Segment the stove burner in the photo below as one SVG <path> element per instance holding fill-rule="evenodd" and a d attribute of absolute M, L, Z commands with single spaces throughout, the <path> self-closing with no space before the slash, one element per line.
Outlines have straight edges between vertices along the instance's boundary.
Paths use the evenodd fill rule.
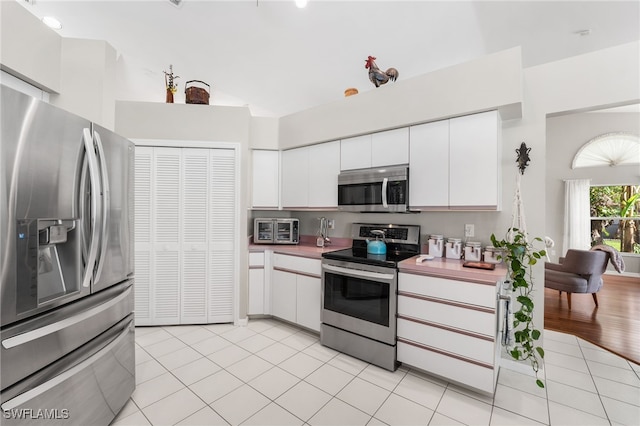
<path fill-rule="evenodd" d="M 397 263 L 418 254 L 417 252 L 399 252 L 389 251 L 385 254 L 380 255 L 367 253 L 366 249 L 350 248 L 326 253 L 322 254 L 323 258 L 337 260 L 347 261 L 364 264 L 368 264 L 391 267 L 397 267 Z"/>
<path fill-rule="evenodd" d="M 321 257 L 328 259 L 347 261 L 357 263 L 397 268 L 397 263 L 420 253 L 419 235 L 421 227 L 414 225 L 365 224 L 357 223 L 352 224 L 352 234 L 353 242 L 351 248 L 325 253 Z M 382 230 L 385 234 L 385 239 L 387 247 L 387 253 L 382 255 L 367 253 L 367 239 L 372 239 L 371 230 Z"/>

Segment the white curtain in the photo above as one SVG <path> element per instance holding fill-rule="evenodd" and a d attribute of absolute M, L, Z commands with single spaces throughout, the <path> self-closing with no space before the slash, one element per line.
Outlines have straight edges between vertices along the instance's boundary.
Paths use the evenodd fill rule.
<path fill-rule="evenodd" d="M 587 250 L 590 248 L 591 238 L 590 215 L 590 201 L 589 197 L 590 179 L 565 180 L 564 226 L 563 239 L 563 254 L 569 249 L 582 249 Z"/>

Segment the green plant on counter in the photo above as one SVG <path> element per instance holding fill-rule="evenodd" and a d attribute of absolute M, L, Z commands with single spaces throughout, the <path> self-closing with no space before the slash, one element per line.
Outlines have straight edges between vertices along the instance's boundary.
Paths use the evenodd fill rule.
<path fill-rule="evenodd" d="M 541 361 L 544 357 L 544 349 L 540 346 L 536 346 L 536 342 L 541 337 L 541 332 L 533 327 L 534 304 L 531 295 L 533 288 L 532 266 L 547 254 L 545 250 L 536 251 L 532 244 L 527 241 L 526 233 L 518 228 L 510 228 L 507 234 L 507 239 L 497 240 L 494 234 L 490 235 L 493 246 L 503 250 L 501 257 L 505 262 L 508 269 L 513 292 L 518 294 L 516 299 L 519 303 L 519 309 L 514 312 L 513 326 L 515 343 L 508 350 L 514 360 L 529 361 L 536 375 L 536 383 L 539 387 L 544 388 L 544 382 L 537 377 Z M 532 241 L 544 241 L 540 238 L 536 238 Z"/>

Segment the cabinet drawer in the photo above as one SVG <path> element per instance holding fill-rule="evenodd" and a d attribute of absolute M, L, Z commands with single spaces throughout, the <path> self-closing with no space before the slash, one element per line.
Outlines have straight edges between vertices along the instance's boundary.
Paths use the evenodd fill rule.
<path fill-rule="evenodd" d="M 398 316 L 407 316 L 456 328 L 470 331 L 492 337 L 495 335 L 496 325 L 495 311 L 488 312 L 476 309 L 472 307 L 467 308 L 433 300 L 424 300 L 409 296 L 398 295 Z"/>
<path fill-rule="evenodd" d="M 321 277 L 321 260 L 302 257 L 285 255 L 276 253 L 273 258 L 273 264 L 274 268 L 280 268 L 316 277 Z"/>
<path fill-rule="evenodd" d="M 265 257 L 264 252 L 250 252 L 249 255 L 249 266 L 251 267 L 260 266 L 264 266 L 264 259 Z"/>
<path fill-rule="evenodd" d="M 496 287 L 493 285 L 489 285 L 448 279 L 404 273 L 399 273 L 398 290 L 401 292 L 406 292 L 443 299 L 492 308 L 496 306 Z"/>
<path fill-rule="evenodd" d="M 481 391 L 493 394 L 495 386 L 495 380 L 498 372 L 493 368 L 489 368 L 443 354 L 402 342 L 398 342 L 397 347 L 397 359 L 401 362 L 436 375 L 449 381 L 454 381 L 466 386 L 472 387 Z"/>
<path fill-rule="evenodd" d="M 488 364 L 493 366 L 494 354 L 494 343 L 493 339 L 489 340 L 465 334 L 461 332 L 444 329 L 436 326 L 432 326 L 415 322 L 410 320 L 399 318 L 397 324 L 397 332 L 398 338 L 403 338 L 418 343 Z"/>

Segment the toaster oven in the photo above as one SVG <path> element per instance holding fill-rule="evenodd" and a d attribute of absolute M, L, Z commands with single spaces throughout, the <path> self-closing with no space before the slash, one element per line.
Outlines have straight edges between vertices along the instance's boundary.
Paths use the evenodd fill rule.
<path fill-rule="evenodd" d="M 254 230 L 253 239 L 254 243 L 263 244 L 298 244 L 299 240 L 299 220 L 290 218 L 254 218 Z"/>

